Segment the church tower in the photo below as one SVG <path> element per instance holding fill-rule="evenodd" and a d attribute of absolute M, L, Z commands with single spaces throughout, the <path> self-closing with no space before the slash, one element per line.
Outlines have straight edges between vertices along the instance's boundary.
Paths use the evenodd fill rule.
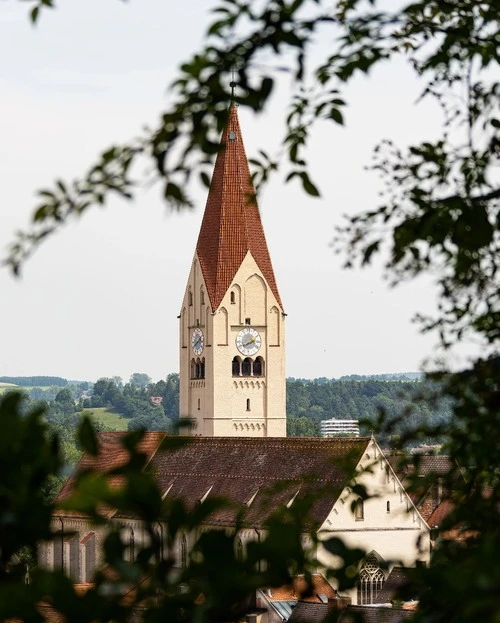
<path fill-rule="evenodd" d="M 238 120 L 237 107 L 231 104 L 227 125 L 222 135 L 221 148 L 217 156 L 201 227 L 180 314 L 180 416 L 190 418 L 195 424 L 190 434 L 205 436 L 219 436 L 286 437 L 285 339 L 284 324 L 285 317 L 260 217 Z"/>

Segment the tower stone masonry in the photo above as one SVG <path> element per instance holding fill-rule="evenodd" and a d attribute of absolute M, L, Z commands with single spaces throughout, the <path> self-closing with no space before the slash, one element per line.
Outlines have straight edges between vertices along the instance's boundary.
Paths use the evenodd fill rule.
<path fill-rule="evenodd" d="M 235 105 L 230 105 L 228 121 L 221 138 L 221 148 L 217 156 L 202 223 L 180 313 L 180 416 L 194 422 L 189 434 L 200 436 L 286 437 L 285 316 L 277 286 L 251 178 Z"/>

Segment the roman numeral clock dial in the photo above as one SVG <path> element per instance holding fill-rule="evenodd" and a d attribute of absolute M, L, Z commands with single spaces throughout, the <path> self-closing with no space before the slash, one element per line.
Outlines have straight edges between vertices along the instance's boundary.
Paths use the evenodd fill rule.
<path fill-rule="evenodd" d="M 245 327 L 236 335 L 236 346 L 240 353 L 246 356 L 253 356 L 260 350 L 262 339 L 259 333 L 256 329 L 249 327 Z"/>

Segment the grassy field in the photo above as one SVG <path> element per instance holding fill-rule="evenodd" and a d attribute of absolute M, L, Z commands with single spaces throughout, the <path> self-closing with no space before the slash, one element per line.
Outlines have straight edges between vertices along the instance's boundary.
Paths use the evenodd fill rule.
<path fill-rule="evenodd" d="M 13 384 L 0 382 L 0 395 L 6 392 L 7 391 L 15 389 L 19 390 L 22 388 L 18 386 Z"/>
<path fill-rule="evenodd" d="M 124 431 L 128 429 L 128 420 L 120 415 L 105 408 L 89 408 L 82 411 L 83 414 L 90 414 L 93 420 L 100 422 L 106 426 L 109 429 L 117 431 Z"/>

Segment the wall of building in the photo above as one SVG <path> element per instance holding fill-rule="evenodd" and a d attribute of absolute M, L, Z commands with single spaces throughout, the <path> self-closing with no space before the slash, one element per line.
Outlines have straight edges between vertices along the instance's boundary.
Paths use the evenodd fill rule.
<path fill-rule="evenodd" d="M 358 466 L 356 475 L 350 486 L 346 487 L 329 514 L 319 532 L 321 541 L 325 541 L 332 536 L 341 538 L 346 545 L 353 548 L 360 548 L 369 553 L 373 551 L 390 567 L 385 571 L 386 575 L 394 565 L 411 567 L 420 562 L 428 564 L 430 559 L 430 530 L 415 507 L 374 440 L 370 444 L 369 449 Z M 319 548 L 318 557 L 324 567 L 337 566 L 339 561 L 324 548 Z M 352 488 L 357 484 L 364 486 L 369 497 L 363 503 L 362 518 L 355 510 L 361 496 Z M 357 602 L 356 589 L 348 593 L 355 605 Z"/>

